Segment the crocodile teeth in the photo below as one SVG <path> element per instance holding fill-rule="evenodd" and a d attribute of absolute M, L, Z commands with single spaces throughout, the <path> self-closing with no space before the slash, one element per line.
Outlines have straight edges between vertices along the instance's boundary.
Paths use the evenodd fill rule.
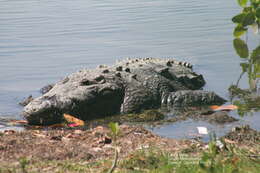
<path fill-rule="evenodd" d="M 108 66 L 106 65 L 99 65 L 98 68 L 108 68 Z"/>

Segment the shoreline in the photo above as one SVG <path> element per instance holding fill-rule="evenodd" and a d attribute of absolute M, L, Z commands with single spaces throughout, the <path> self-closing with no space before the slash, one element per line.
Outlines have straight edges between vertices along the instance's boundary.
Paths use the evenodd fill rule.
<path fill-rule="evenodd" d="M 115 141 L 119 149 L 118 158 L 120 163 L 131 156 L 134 153 L 145 150 L 154 150 L 167 153 L 174 155 L 183 154 L 190 158 L 200 158 L 203 152 L 207 150 L 208 143 L 193 139 L 187 140 L 177 140 L 158 136 L 140 126 L 131 126 L 123 124 L 119 126 L 120 132 L 116 141 L 112 140 L 110 128 L 99 126 L 89 130 L 74 129 L 66 130 L 62 129 L 50 130 L 28 130 L 20 132 L 16 132 L 12 130 L 7 131 L 3 133 L 0 132 L 0 172 L 8 172 L 7 170 L 21 170 L 21 160 L 28 160 L 28 172 L 33 170 L 40 169 L 39 163 L 51 163 L 51 165 L 44 165 L 46 170 L 40 170 L 43 172 L 52 172 L 51 170 L 58 167 L 57 162 L 61 165 L 69 162 L 77 165 L 80 164 L 86 165 L 103 162 L 110 159 L 109 163 L 112 162 L 114 155 L 114 148 Z M 223 138 L 225 145 L 230 145 L 248 151 L 248 155 L 258 155 L 258 161 L 260 161 L 260 144 L 256 141 L 260 141 L 260 132 L 254 131 L 248 127 L 236 128 L 235 131 L 230 133 L 230 135 Z M 100 166 L 99 168 L 95 169 L 101 172 L 106 168 L 108 170 L 110 163 L 104 167 Z M 65 172 L 69 170 L 65 168 Z M 52 165 L 54 162 L 56 166 Z"/>

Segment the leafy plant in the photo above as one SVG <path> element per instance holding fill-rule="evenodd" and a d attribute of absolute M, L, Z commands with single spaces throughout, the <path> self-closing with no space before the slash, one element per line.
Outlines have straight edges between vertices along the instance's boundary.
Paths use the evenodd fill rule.
<path fill-rule="evenodd" d="M 19 161 L 19 163 L 21 167 L 22 173 L 27 173 L 27 172 L 26 168 L 29 163 L 29 160 L 26 158 L 21 158 Z"/>
<path fill-rule="evenodd" d="M 250 52 L 247 43 L 243 40 L 239 38 L 235 38 L 233 42 L 233 45 L 236 52 L 239 56 L 245 60 L 247 60 L 241 63 L 240 64 L 242 71 L 237 82 L 236 81 L 236 85 L 231 85 L 229 88 L 230 95 L 231 97 L 231 101 L 235 98 L 240 99 L 234 101 L 234 104 L 238 106 L 239 114 L 239 115 L 243 115 L 251 111 L 258 110 L 260 109 L 259 104 L 255 104 L 253 100 L 258 100 L 259 98 L 254 96 L 256 92 L 259 88 L 258 84 L 260 80 L 260 46 L 256 47 L 255 49 Z M 248 81 L 249 87 L 251 89 L 240 89 L 238 85 L 240 80 L 244 74 L 247 74 Z"/>
<path fill-rule="evenodd" d="M 260 47 L 259 45 L 254 49 L 250 51 L 248 47 L 247 40 L 243 40 L 239 37 L 246 33 L 250 27 L 256 32 L 254 33 L 259 33 L 260 25 L 260 0 L 237 0 L 238 4 L 242 7 L 242 11 L 238 14 L 232 18 L 232 21 L 237 24 L 235 28 L 233 33 L 234 37 L 236 37 L 233 41 L 233 46 L 235 50 L 239 57 L 244 60 L 240 64 L 242 71 L 235 85 L 231 85 L 229 89 L 232 103 L 234 98 L 239 100 L 234 100 L 234 104 L 238 106 L 238 114 L 242 116 L 249 112 L 259 110 L 259 104 L 254 104 L 254 100 L 256 100 L 254 96 L 259 88 L 258 84 L 260 80 Z M 244 74 L 247 74 L 249 89 L 239 89 L 239 83 Z"/>
<path fill-rule="evenodd" d="M 211 139 L 208 145 L 208 151 L 204 152 L 201 159 L 199 163 L 199 165 L 202 171 L 209 172 L 211 173 L 216 172 L 217 162 L 217 157 L 216 157 L 218 153 L 216 142 L 216 137 L 214 133 L 210 135 Z"/>
<path fill-rule="evenodd" d="M 173 162 L 172 157 L 169 153 L 159 150 L 161 149 L 150 147 L 152 148 L 138 150 L 130 155 L 124 160 L 121 162 L 120 167 L 124 169 L 126 173 L 127 172 L 130 172 L 135 173 L 133 172 L 139 173 L 143 172 L 156 173 L 172 173 L 176 166 Z"/>
<path fill-rule="evenodd" d="M 108 125 L 111 131 L 111 137 L 112 137 L 114 141 L 116 141 L 118 136 L 119 136 L 120 130 L 118 123 L 110 122 L 109 125 Z"/>
<path fill-rule="evenodd" d="M 260 0 L 249 0 L 250 2 L 249 4 L 248 0 L 237 0 L 238 4 L 243 8 L 241 12 L 233 17 L 232 20 L 233 22 L 237 24 L 233 32 L 233 34 L 235 37 L 239 37 L 243 35 L 248 29 L 250 27 L 257 32 L 259 32 L 258 31 L 260 27 Z"/>
<path fill-rule="evenodd" d="M 233 154 L 233 151 L 224 151 L 224 150 L 220 152 L 220 150 L 218 146 L 217 147 L 217 142 L 215 134 L 213 133 L 212 137 L 211 135 L 211 140 L 208 145 L 208 150 L 205 152 L 203 154 L 199 163 L 200 171 L 207 173 L 217 173 L 222 172 L 229 173 L 240 172 L 238 168 L 237 169 L 237 164 L 240 160 L 239 159 L 236 155 Z"/>

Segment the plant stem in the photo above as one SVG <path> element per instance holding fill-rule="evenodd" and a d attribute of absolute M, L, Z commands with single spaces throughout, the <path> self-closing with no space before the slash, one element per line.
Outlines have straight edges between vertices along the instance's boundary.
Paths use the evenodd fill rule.
<path fill-rule="evenodd" d="M 115 149 L 115 154 L 113 163 L 109 171 L 107 172 L 109 173 L 113 173 L 113 172 L 117 165 L 118 157 L 118 148 L 117 147 L 113 148 Z"/>

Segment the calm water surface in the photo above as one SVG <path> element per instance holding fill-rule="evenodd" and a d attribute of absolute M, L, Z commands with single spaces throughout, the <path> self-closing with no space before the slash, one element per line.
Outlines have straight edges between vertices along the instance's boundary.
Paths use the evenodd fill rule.
<path fill-rule="evenodd" d="M 0 115 L 15 118 L 21 118 L 19 114 L 22 109 L 17 103 L 30 94 L 38 97 L 40 88 L 45 85 L 59 80 L 65 76 L 82 68 L 93 68 L 100 64 L 112 64 L 118 59 L 129 57 L 173 57 L 193 63 L 196 71 L 203 74 L 207 82 L 205 89 L 214 91 L 224 97 L 228 96 L 227 88 L 238 79 L 240 71 L 239 63 L 241 61 L 232 48 L 232 31 L 234 26 L 229 19 L 240 10 L 235 0 L 221 0 L 217 1 L 197 0 L 186 1 L 180 0 L 159 0 L 155 1 L 141 0 L 126 0 L 122 1 L 110 0 L 76 0 L 72 1 L 64 0 L 49 0 L 44 1 L 32 0 L 0 0 Z M 221 129 L 220 134 L 224 133 L 225 129 L 229 129 L 231 125 L 220 127 L 198 122 L 186 122 L 153 129 L 159 134 L 174 137 L 189 134 L 183 129 L 196 130 L 197 125 L 204 125 L 216 130 Z M 242 122 L 251 124 L 255 129 L 260 129 L 260 114 L 255 112 L 252 116 L 244 118 Z M 241 79 L 242 86 L 247 87 L 247 79 Z M 250 38 L 253 46 L 258 40 Z"/>

